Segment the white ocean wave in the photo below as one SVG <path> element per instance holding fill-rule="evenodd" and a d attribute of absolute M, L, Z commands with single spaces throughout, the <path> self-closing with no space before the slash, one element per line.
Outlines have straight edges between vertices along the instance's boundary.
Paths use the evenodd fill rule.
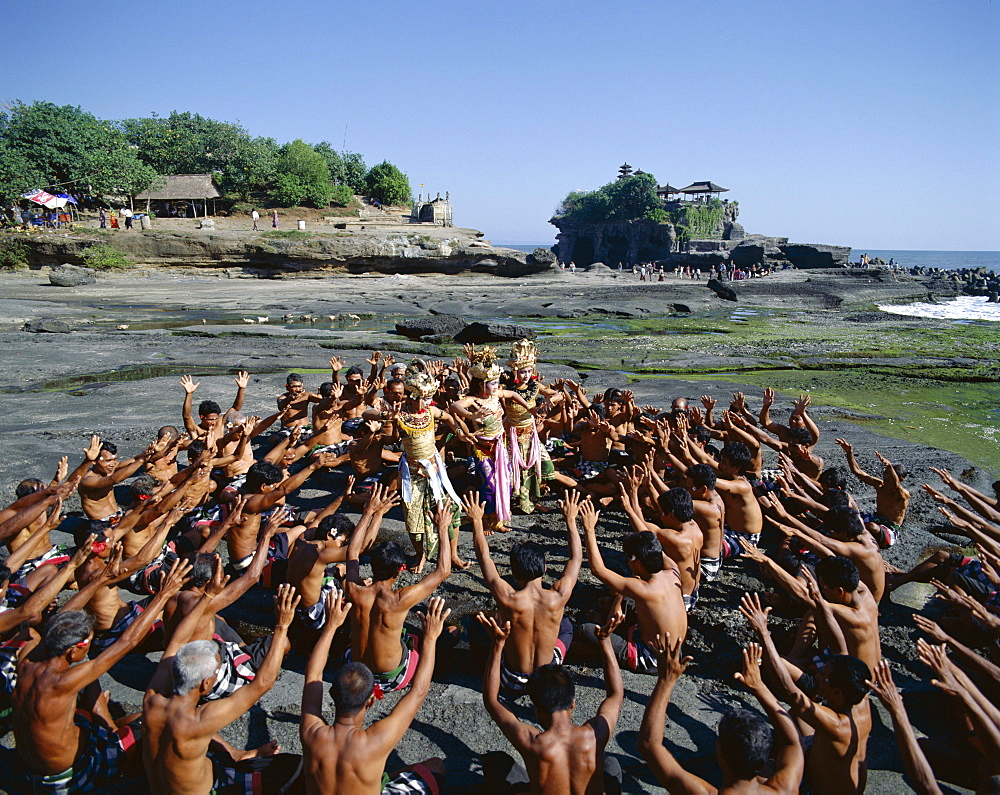
<path fill-rule="evenodd" d="M 986 297 L 964 296 L 953 299 L 936 303 L 919 302 L 905 305 L 879 305 L 879 309 L 886 312 L 899 315 L 923 317 L 950 320 L 975 320 L 1000 321 L 1000 304 L 990 303 Z"/>

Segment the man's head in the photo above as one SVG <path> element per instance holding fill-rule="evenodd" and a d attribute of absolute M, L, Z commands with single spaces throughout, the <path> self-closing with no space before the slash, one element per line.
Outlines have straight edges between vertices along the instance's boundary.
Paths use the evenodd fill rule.
<path fill-rule="evenodd" d="M 220 418 L 222 413 L 221 408 L 217 402 L 210 400 L 204 400 L 199 405 L 198 412 L 202 427 L 208 429 L 213 428 Z"/>
<path fill-rule="evenodd" d="M 673 525 L 678 525 L 689 521 L 693 518 L 694 512 L 692 497 L 688 491 L 682 488 L 672 488 L 657 497 L 657 503 L 663 518 Z"/>
<path fill-rule="evenodd" d="M 189 463 L 192 463 L 207 450 L 207 444 L 202 439 L 196 439 L 187 446 L 186 452 Z"/>
<path fill-rule="evenodd" d="M 295 373 L 290 373 L 286 380 L 286 390 L 291 395 L 296 395 L 301 394 L 304 390 L 304 381 L 302 375 Z"/>
<path fill-rule="evenodd" d="M 168 439 L 170 442 L 180 437 L 180 431 L 176 426 L 166 425 L 158 429 L 157 436 L 158 439 Z"/>
<path fill-rule="evenodd" d="M 250 493 L 266 493 L 271 491 L 284 477 L 281 469 L 274 464 L 266 461 L 258 461 L 247 470 L 246 486 Z"/>
<path fill-rule="evenodd" d="M 360 389 L 364 380 L 364 375 L 362 371 L 359 367 L 353 366 L 345 372 L 345 381 L 348 387 L 356 391 Z"/>
<path fill-rule="evenodd" d="M 869 691 L 866 682 L 872 679 L 871 669 L 864 661 L 850 655 L 836 655 L 826 662 L 819 670 L 818 682 L 820 695 L 827 699 L 832 703 L 838 703 L 846 707 L 851 707 L 861 702 Z"/>
<path fill-rule="evenodd" d="M 392 404 L 401 403 L 406 397 L 406 393 L 404 381 L 400 378 L 393 378 L 387 382 L 383 391 L 386 401 Z"/>
<path fill-rule="evenodd" d="M 715 488 L 717 480 L 716 472 L 707 464 L 699 464 L 689 468 L 687 473 L 694 495 L 703 498 Z"/>
<path fill-rule="evenodd" d="M 833 489 L 846 490 L 847 484 L 847 472 L 841 467 L 830 467 L 823 470 L 819 475 L 818 480 L 821 486 L 828 490 Z"/>
<path fill-rule="evenodd" d="M 703 447 L 707 445 L 712 440 L 712 433 L 705 425 L 695 425 L 690 429 L 689 434 L 697 443 Z"/>
<path fill-rule="evenodd" d="M 200 695 L 208 694 L 215 682 L 220 662 L 218 644 L 214 641 L 200 640 L 187 643 L 178 650 L 172 662 L 172 677 L 173 695 L 184 696 L 197 688 Z"/>
<path fill-rule="evenodd" d="M 515 545 L 511 550 L 510 557 L 511 571 L 516 581 L 526 583 L 543 576 L 546 568 L 546 558 L 544 550 L 540 545 L 532 541 L 527 541 Z"/>
<path fill-rule="evenodd" d="M 110 442 L 102 442 L 97 459 L 94 463 L 93 468 L 95 472 L 103 476 L 108 476 L 114 473 L 117 465 L 117 446 Z"/>
<path fill-rule="evenodd" d="M 20 482 L 15 489 L 15 495 L 16 499 L 20 499 L 31 494 L 37 493 L 45 488 L 45 484 L 40 479 L 34 478 L 28 478 Z"/>
<path fill-rule="evenodd" d="M 849 558 L 842 556 L 832 556 L 823 559 L 817 563 L 815 568 L 817 581 L 822 595 L 829 601 L 843 603 L 857 590 L 860 580 L 859 572 L 856 565 Z"/>
<path fill-rule="evenodd" d="M 909 471 L 905 464 L 899 463 L 888 464 L 894 471 L 899 482 L 903 482 L 909 473 Z"/>
<path fill-rule="evenodd" d="M 334 386 L 335 386 L 333 382 L 325 382 L 320 385 L 319 390 L 319 395 L 323 398 L 329 398 L 333 395 Z"/>
<path fill-rule="evenodd" d="M 688 413 L 688 401 L 682 397 L 674 398 L 671 404 L 670 414 L 674 416 L 685 415 Z"/>
<path fill-rule="evenodd" d="M 339 669 L 334 676 L 330 691 L 338 717 L 355 715 L 363 710 L 372 698 L 375 684 L 373 675 L 365 664 L 358 662 L 349 662 Z"/>
<path fill-rule="evenodd" d="M 324 540 L 333 540 L 340 539 L 345 540 L 349 538 L 354 529 L 355 524 L 346 514 L 336 513 L 325 517 L 320 521 L 316 538 Z"/>
<path fill-rule="evenodd" d="M 864 535 L 866 529 L 858 511 L 849 505 L 838 505 L 828 510 L 824 516 L 824 528 L 833 536 L 839 540 L 855 541 Z"/>
<path fill-rule="evenodd" d="M 572 710 L 575 704 L 575 686 L 569 673 L 562 665 L 551 663 L 537 668 L 528 679 L 526 690 L 538 717 L 542 720 L 556 712 Z"/>
<path fill-rule="evenodd" d="M 623 543 L 623 550 L 627 558 L 630 570 L 642 577 L 648 577 L 663 570 L 663 554 L 662 545 L 654 533 L 647 531 L 641 531 L 627 536 Z"/>
<path fill-rule="evenodd" d="M 106 558 L 110 550 L 110 546 L 107 535 L 111 525 L 106 521 L 102 520 L 88 520 L 77 523 L 73 530 L 74 544 L 78 549 L 92 535 L 96 536 L 91 547 L 91 553 L 102 558 Z"/>
<path fill-rule="evenodd" d="M 42 632 L 42 645 L 47 659 L 67 655 L 70 662 L 75 663 L 85 658 L 93 638 L 94 619 L 82 610 L 57 613 L 47 621 Z"/>
<path fill-rule="evenodd" d="M 160 484 L 152 475 L 144 474 L 137 477 L 129 486 L 130 493 L 133 503 L 141 503 L 146 502 L 152 498 Z"/>
<path fill-rule="evenodd" d="M 813 442 L 812 437 L 808 430 L 803 427 L 791 427 L 788 433 L 789 445 L 789 456 L 793 458 L 805 458 L 809 456 L 811 447 Z"/>
<path fill-rule="evenodd" d="M 740 780 L 751 780 L 762 770 L 769 760 L 773 739 L 773 729 L 768 721 L 755 712 L 743 709 L 732 709 L 723 715 L 718 727 L 717 756 L 721 767 L 732 776 Z"/>
<path fill-rule="evenodd" d="M 732 476 L 744 474 L 749 468 L 752 462 L 752 455 L 750 450 L 747 445 L 741 442 L 730 442 L 725 445 L 720 453 L 719 461 L 724 474 Z"/>
<path fill-rule="evenodd" d="M 213 577 L 216 558 L 215 554 L 199 553 L 191 560 L 192 568 L 184 589 L 200 588 L 205 586 Z"/>
<path fill-rule="evenodd" d="M 383 541 L 374 545 L 371 550 L 370 561 L 373 579 L 377 581 L 387 581 L 395 579 L 406 564 L 406 556 L 402 547 L 394 541 Z"/>

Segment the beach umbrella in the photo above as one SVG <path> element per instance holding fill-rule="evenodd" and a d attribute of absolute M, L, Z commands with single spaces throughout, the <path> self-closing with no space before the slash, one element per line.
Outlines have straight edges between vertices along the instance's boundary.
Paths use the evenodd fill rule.
<path fill-rule="evenodd" d="M 47 206 L 46 203 L 54 199 L 54 196 L 40 189 L 36 189 L 23 194 L 23 198 L 30 200 L 40 205 Z"/>
<path fill-rule="evenodd" d="M 77 200 L 70 195 L 66 193 L 59 193 L 54 195 L 58 198 L 65 199 L 67 203 L 70 203 L 74 205 L 78 204 Z"/>

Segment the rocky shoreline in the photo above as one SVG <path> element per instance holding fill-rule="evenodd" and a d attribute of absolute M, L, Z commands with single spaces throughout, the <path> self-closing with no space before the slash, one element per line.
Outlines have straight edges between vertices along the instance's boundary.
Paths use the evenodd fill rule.
<path fill-rule="evenodd" d="M 936 422 L 956 432 L 963 421 L 956 412 L 909 432 L 900 421 L 892 436 L 877 433 L 884 409 L 873 389 L 880 372 L 890 372 L 887 402 L 907 403 L 905 375 L 928 371 L 926 380 L 965 399 L 979 384 L 971 379 L 1000 367 L 1000 343 L 992 329 L 889 315 L 873 306 L 939 296 L 933 277 L 868 270 L 792 270 L 733 284 L 738 303 L 721 301 L 703 282 L 669 279 L 662 283 L 640 283 L 607 271 L 571 274 L 556 270 L 511 280 L 478 273 L 449 275 L 284 273 L 262 280 L 241 269 L 151 268 L 97 277 L 95 284 L 63 289 L 48 284 L 48 269 L 0 274 L 0 490 L 9 495 L 22 476 L 48 477 L 60 455 L 77 456 L 92 432 L 116 442 L 125 456 L 139 451 L 161 423 L 179 421 L 181 372 L 196 374 L 205 397 L 228 400 L 233 368 L 252 371 L 246 410 L 268 412 L 288 370 L 303 371 L 310 388 L 319 384 L 331 355 L 360 363 L 372 348 L 437 357 L 458 355 L 454 335 L 476 322 L 517 322 L 537 332 L 544 376 L 582 378 L 590 391 L 627 384 L 640 404 L 664 405 L 672 396 L 710 394 L 724 403 L 739 389 L 758 407 L 764 381 L 813 377 L 813 413 L 823 434 L 816 452 L 834 464 L 843 463 L 833 439 L 841 435 L 855 444 L 862 467 L 874 465 L 873 449 L 910 466 L 913 502 L 901 542 L 887 552 L 888 561 L 907 568 L 929 548 L 955 547 L 959 540 L 942 527 L 934 504 L 917 486 L 934 480 L 928 466 L 945 466 L 984 490 L 1000 472 L 1000 460 L 975 461 L 927 442 Z M 705 595 L 692 621 L 688 647 L 696 662 L 675 692 L 667 738 L 694 770 L 710 765 L 712 737 L 719 707 L 744 700 L 732 680 L 741 646 L 751 635 L 734 608 L 741 592 L 763 587 L 752 566 L 738 561 Z M 477 792 L 477 752 L 508 746 L 481 708 L 477 670 L 463 643 L 433 685 L 430 698 L 389 764 L 440 754 L 449 760 L 449 792 Z M 886 605 L 883 641 L 918 727 L 929 734 L 941 728 L 937 701 L 913 655 L 911 613 L 930 597 L 926 589 L 907 586 Z M 302 683 L 300 657 L 293 654 L 275 689 L 225 735 L 236 744 L 277 739 L 288 751 L 299 751 L 297 724 Z M 633 742 L 652 680 L 626 673 L 627 703 L 610 750 L 625 768 L 628 792 L 658 791 Z M 529 536 L 542 542 L 558 568 L 565 550 L 564 530 L 557 516 L 515 517 L 515 531 L 490 541 L 503 574 L 511 545 Z M 896 793 L 906 789 L 887 717 L 881 712 L 870 745 L 869 792 Z M 460 619 L 490 605 L 477 570 L 455 574 L 441 590 Z M 117 701 L 135 707 L 150 663 L 130 659 L 102 681 Z M 242 633 L 252 637 L 269 607 L 264 593 L 226 614 Z M 578 710 L 589 716 L 602 696 L 591 667 L 570 657 L 579 680 Z M 395 326 L 447 317 L 462 318 L 462 329 L 404 337 Z M 864 397 L 849 406 L 818 397 L 844 372 Z M 574 620 L 582 619 L 598 586 L 585 570 L 568 612 Z M 314 506 L 344 482 L 336 473 L 296 497 L 296 504 Z M 620 515 L 608 511 L 602 522 L 602 541 L 614 549 L 625 525 Z M 25 333 L 23 325 L 46 318 L 66 324 L 67 333 Z M 849 485 L 864 509 L 873 506 L 872 491 L 855 480 Z M 395 510 L 386 521 L 385 535 L 402 537 L 401 515 Z M 779 391 L 783 410 L 796 394 L 789 380 Z M 463 533 L 461 554 L 471 556 L 471 540 Z M 980 385 L 995 396 L 996 377 Z M 396 701 L 390 696 L 376 708 L 379 714 Z M 776 618 L 779 633 L 789 623 Z"/>

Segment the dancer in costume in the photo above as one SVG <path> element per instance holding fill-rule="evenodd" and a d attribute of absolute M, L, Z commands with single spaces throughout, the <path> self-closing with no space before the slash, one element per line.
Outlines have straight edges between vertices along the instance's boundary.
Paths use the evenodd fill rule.
<path fill-rule="evenodd" d="M 516 505 L 524 514 L 532 514 L 541 495 L 542 481 L 557 480 L 569 488 L 577 485 L 573 479 L 556 472 L 548 452 L 539 439 L 534 413 L 542 401 L 557 402 L 563 399 L 564 394 L 543 385 L 536 369 L 538 350 L 532 340 L 522 339 L 512 345 L 512 358 L 507 362 L 512 372 L 505 377 L 503 385 L 523 399 L 528 406 L 527 410 L 515 401 L 505 401 L 505 423 L 512 467 L 512 489 Z"/>
<path fill-rule="evenodd" d="M 382 410 L 368 409 L 362 414 L 365 419 L 394 423 L 399 430 L 404 452 L 400 460 L 400 489 L 405 512 L 405 525 L 417 555 L 414 571 L 421 574 L 428 555 L 435 552 L 438 537 L 431 531 L 434 506 L 446 500 L 453 503 L 454 514 L 449 530 L 453 566 L 464 569 L 469 565 L 458 557 L 458 530 L 460 522 L 459 499 L 448 477 L 444 463 L 435 445 L 436 422 L 444 422 L 456 434 L 470 443 L 474 442 L 450 414 L 432 405 L 439 384 L 428 372 L 424 362 L 415 358 L 406 369 L 404 381 L 407 396 L 399 408 Z M 428 532 L 431 540 L 425 543 Z"/>
<path fill-rule="evenodd" d="M 528 402 L 516 392 L 500 388 L 501 367 L 496 362 L 496 353 L 492 347 L 486 346 L 477 352 L 474 345 L 466 345 L 466 353 L 471 363 L 469 371 L 470 381 L 468 396 L 451 404 L 449 409 L 465 426 L 474 439 L 473 449 L 477 471 L 480 477 L 480 497 L 486 504 L 485 531 L 487 535 L 496 532 L 507 532 L 504 523 L 511 518 L 510 501 L 512 487 L 510 458 L 506 443 L 503 422 L 507 404 L 516 403 L 526 412 L 531 408 Z"/>

